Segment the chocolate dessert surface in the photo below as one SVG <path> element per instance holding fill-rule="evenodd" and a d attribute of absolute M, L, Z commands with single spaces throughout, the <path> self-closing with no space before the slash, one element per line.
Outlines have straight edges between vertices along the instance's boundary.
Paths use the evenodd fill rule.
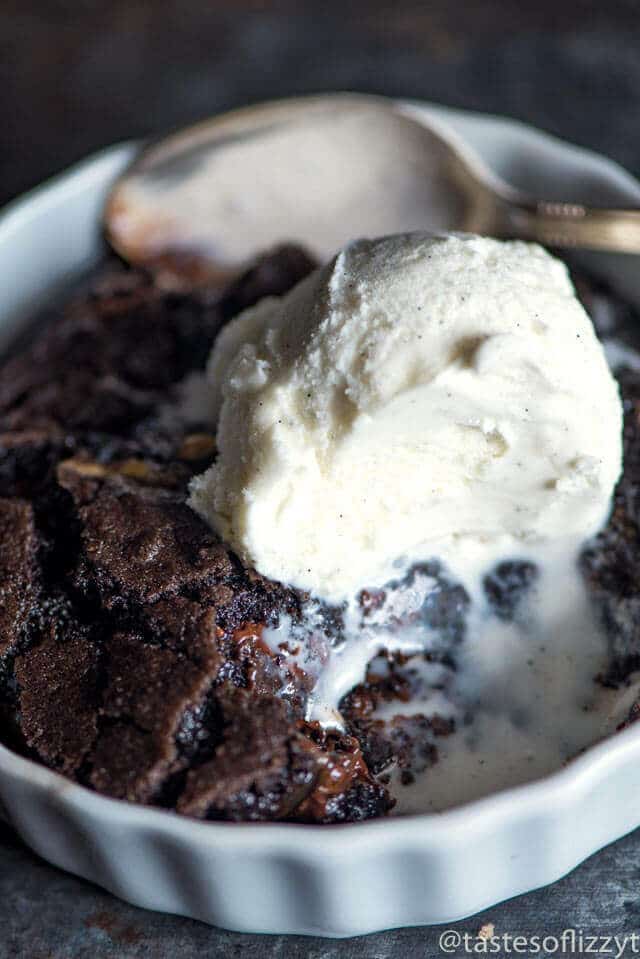
<path fill-rule="evenodd" d="M 405 783 L 438 761 L 438 743 L 454 731 L 453 720 L 402 710 L 412 697 L 412 671 L 403 656 L 373 661 L 366 683 L 350 692 L 341 705 L 347 730 L 334 734 L 304 720 L 311 680 L 301 667 L 265 642 L 264 631 L 286 615 L 296 622 L 307 597 L 249 571 L 186 504 L 188 481 L 215 458 L 215 438 L 196 410 L 176 415 L 188 376 L 202 370 L 217 332 L 231 316 L 267 295 L 284 293 L 314 267 L 302 250 L 284 247 L 268 255 L 225 291 L 164 291 L 147 275 L 112 264 L 20 353 L 5 362 L 0 373 L 0 739 L 11 748 L 107 796 L 171 809 L 196 818 L 245 821 L 351 822 L 385 815 L 394 807 L 385 772 L 394 766 Z M 584 573 L 611 636 L 611 669 L 604 682 L 621 684 L 640 663 L 640 639 L 637 635 L 640 525 L 639 486 L 640 373 L 625 369 L 620 378 L 625 407 L 625 468 L 609 524 L 583 556 Z M 437 586 L 418 614 L 440 640 L 431 654 L 447 670 L 455 669 L 455 648 L 464 634 L 468 596 L 435 566 L 426 571 Z M 488 575 L 483 587 L 497 618 L 508 620 L 537 576 L 531 563 L 503 563 Z M 585 302 L 605 297 L 621 330 L 629 323 L 628 307 L 597 286 L 582 283 Z M 397 707 L 390 723 L 375 717 L 381 702 Z M 381 603 L 377 594 L 362 594 L 363 608 Z M 326 615 L 328 637 L 336 620 Z"/>

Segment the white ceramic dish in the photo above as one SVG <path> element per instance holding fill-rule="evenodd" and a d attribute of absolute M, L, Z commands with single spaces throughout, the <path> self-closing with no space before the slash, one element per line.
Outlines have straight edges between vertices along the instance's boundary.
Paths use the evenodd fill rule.
<path fill-rule="evenodd" d="M 499 901 L 556 880 L 601 847 L 640 825 L 640 728 L 639 724 L 592 748 L 566 768 L 542 780 L 482 799 L 445 813 L 342 826 L 207 824 L 101 797 L 0 747 L 0 800 L 9 822 L 32 848 L 51 863 L 89 879 L 138 906 L 189 916 L 239 931 L 351 936 L 392 927 L 450 921 L 472 914 Z M 25 315 L 58 285 L 89 266 L 101 252 L 99 216 L 110 183 L 132 157 L 136 146 L 128 144 L 108 149 L 10 206 L 0 218 L 0 345 L 11 339 Z M 511 121 L 420 105 L 469 143 L 508 180 L 551 198 L 640 205 L 640 184 L 613 163 Z M 640 303 L 640 271 L 637 259 L 593 254 L 584 259 Z"/>

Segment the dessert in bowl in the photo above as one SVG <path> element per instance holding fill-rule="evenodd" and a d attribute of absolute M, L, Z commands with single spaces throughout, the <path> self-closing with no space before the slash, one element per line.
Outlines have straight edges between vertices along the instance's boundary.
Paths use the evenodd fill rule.
<path fill-rule="evenodd" d="M 355 632 L 370 645 L 355 642 L 344 596 L 290 574 L 284 587 L 267 567 L 255 574 L 240 536 L 228 546 L 187 504 L 189 480 L 204 514 L 219 477 L 205 477 L 215 455 L 209 416 L 248 386 L 239 376 L 225 386 L 225 401 L 209 397 L 191 370 L 204 366 L 217 328 L 258 294 L 280 294 L 312 266 L 303 254 L 290 251 L 266 261 L 223 295 L 168 294 L 136 273 L 112 275 L 37 341 L 28 357 L 17 358 L 5 379 L 11 443 L 9 528 L 23 547 L 13 576 L 29 578 L 32 605 L 14 609 L 14 620 L 27 616 L 7 674 L 4 711 L 14 746 L 96 790 L 206 818 L 342 822 L 395 812 L 442 808 L 470 797 L 455 790 L 455 780 L 468 780 L 468 757 L 485 758 L 466 734 L 500 717 L 500 690 L 487 681 L 483 695 L 492 708 L 478 708 L 478 692 L 466 689 L 465 677 L 483 664 L 469 655 L 470 618 L 483 603 L 482 626 L 500 634 L 506 650 L 521 629 L 537 644 L 528 610 L 547 580 L 528 539 L 526 551 L 498 553 L 479 579 L 481 597 L 474 596 L 467 573 L 446 560 L 443 534 L 437 554 L 421 549 L 424 538 L 402 544 L 415 556 L 394 570 L 393 588 L 384 590 L 389 574 L 367 569 Z M 612 441 L 608 472 L 594 484 L 588 474 L 548 477 L 577 498 L 581 543 L 603 524 L 616 473 L 616 397 L 594 338 L 591 390 L 575 393 L 580 405 L 607 395 L 612 416 L 603 416 L 603 443 Z M 611 584 L 632 528 L 628 492 L 621 485 L 614 519 L 582 559 L 587 578 L 576 570 L 569 602 L 589 595 L 622 625 L 622 591 Z M 578 669 L 567 669 L 546 715 L 554 715 L 573 676 L 621 681 L 634 667 L 629 634 L 615 648 L 588 643 Z M 584 740 L 571 734 L 544 766 L 507 772 L 504 786 L 547 772 L 607 731 L 596 721 Z M 609 730 L 626 718 L 634 694 L 590 683 L 588 693 L 602 697 Z M 476 423 L 478 458 L 465 465 L 470 470 L 502 447 L 496 424 Z M 516 697 L 504 726 L 519 758 L 527 755 L 527 723 L 515 721 L 524 704 Z M 319 694 L 311 666 L 323 660 L 338 664 L 338 699 Z M 460 376 L 488 362 L 480 344 L 467 343 L 455 361 Z M 229 352 L 238 325 L 255 329 L 255 311 L 223 327 L 219 348 Z M 510 688 L 516 674 L 541 673 L 548 659 L 543 653 L 533 665 L 515 661 L 515 670 L 498 678 Z M 290 559 L 297 544 L 276 532 L 258 539 Z M 561 267 L 539 254 L 535 263 L 557 276 L 563 298 L 574 301 Z M 284 365 L 281 394 L 305 382 Z M 384 437 L 384 410 L 366 409 L 376 431 Z M 256 311 L 278 326 L 273 300 Z M 476 788 L 480 794 L 495 789 L 495 771 Z M 429 649 L 415 650 L 416 632 L 429 638 Z M 293 486 L 291 509 L 306 521 Z M 362 456 L 361 433 L 346 452 Z M 445 456 L 440 477 L 456 479 Z M 608 297 L 608 320 L 616 316 L 616 297 Z M 326 839 L 328 859 L 336 855 L 330 829 Z M 312 665 L 304 662 L 304 652 L 315 645 Z M 218 464 L 226 453 L 219 434 Z M 366 456 L 380 452 L 364 441 Z M 344 482 L 354 473 L 347 458 Z M 292 438 L 277 437 L 280 451 Z M 572 651 L 554 650 L 565 662 Z M 589 495 L 600 484 L 604 498 Z"/>

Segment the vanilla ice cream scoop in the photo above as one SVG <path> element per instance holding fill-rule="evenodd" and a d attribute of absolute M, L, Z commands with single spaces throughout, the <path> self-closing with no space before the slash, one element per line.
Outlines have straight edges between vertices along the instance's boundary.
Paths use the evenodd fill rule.
<path fill-rule="evenodd" d="M 208 368 L 218 424 L 218 461 L 193 483 L 190 503 L 249 564 L 268 577 L 302 588 L 328 601 L 342 601 L 363 587 L 383 584 L 411 562 L 438 557 L 456 567 L 472 556 L 521 554 L 529 546 L 561 539 L 588 537 L 604 523 L 621 466 L 621 403 L 590 320 L 577 299 L 564 265 L 539 247 L 466 235 L 406 234 L 352 244 L 281 299 L 269 298 L 228 324 L 216 342 Z"/>

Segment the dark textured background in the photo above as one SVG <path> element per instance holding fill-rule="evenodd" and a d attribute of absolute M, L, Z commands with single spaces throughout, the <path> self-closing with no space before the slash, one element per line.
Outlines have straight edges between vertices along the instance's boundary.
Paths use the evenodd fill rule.
<path fill-rule="evenodd" d="M 0 0 L 0 203 L 94 149 L 123 138 L 146 136 L 255 99 L 334 89 L 350 89 L 428 98 L 451 105 L 509 114 L 606 153 L 640 174 L 640 4 L 634 0 L 547 0 L 511 2 L 436 0 L 432 2 L 261 2 L 257 0 L 77 0 L 73 2 Z M 140 912 L 36 860 L 0 826 L 0 959 L 103 959 L 186 959 L 215 956 L 393 959 L 438 956 L 438 929 L 404 930 L 347 942 L 230 935 L 194 922 Z M 558 934 L 567 926 L 602 935 L 629 933 L 640 929 L 640 832 L 607 849 L 557 885 L 503 905 L 455 927 L 474 934 L 483 922 L 494 921 L 497 933 Z"/>

